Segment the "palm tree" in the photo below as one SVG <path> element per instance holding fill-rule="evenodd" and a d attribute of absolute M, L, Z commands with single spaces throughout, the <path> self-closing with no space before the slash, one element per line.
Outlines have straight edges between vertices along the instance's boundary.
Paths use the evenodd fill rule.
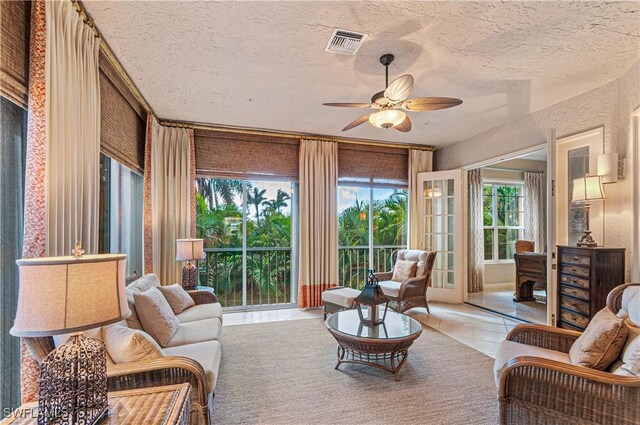
<path fill-rule="evenodd" d="M 280 213 L 281 208 L 284 208 L 288 206 L 287 201 L 291 199 L 289 195 L 285 192 L 278 188 L 276 198 L 265 202 L 264 204 L 269 208 L 278 213 Z"/>
<path fill-rule="evenodd" d="M 200 178 L 196 180 L 197 187 L 197 191 L 206 201 L 209 207 L 219 208 L 221 203 L 225 205 L 233 203 L 234 199 L 234 195 L 242 195 L 242 180 L 225 179 Z"/>
<path fill-rule="evenodd" d="M 263 196 L 266 193 L 266 189 L 261 190 L 253 186 L 253 191 L 247 193 L 247 203 L 252 205 L 255 207 L 256 215 L 256 219 L 258 223 L 260 221 L 260 217 L 259 206 L 267 199 Z"/>

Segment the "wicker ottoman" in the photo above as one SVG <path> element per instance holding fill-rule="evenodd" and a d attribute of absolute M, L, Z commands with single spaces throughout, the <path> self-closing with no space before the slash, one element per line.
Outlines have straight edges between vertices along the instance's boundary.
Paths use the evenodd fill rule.
<path fill-rule="evenodd" d="M 338 311 L 350 309 L 355 307 L 354 299 L 360 294 L 360 291 L 354 289 L 343 287 L 335 287 L 323 291 L 322 296 L 324 307 L 324 318 L 326 319 L 327 315 Z"/>

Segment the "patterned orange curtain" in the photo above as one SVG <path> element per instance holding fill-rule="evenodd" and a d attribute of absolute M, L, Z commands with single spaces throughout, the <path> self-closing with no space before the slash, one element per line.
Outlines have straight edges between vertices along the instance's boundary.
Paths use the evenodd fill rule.
<path fill-rule="evenodd" d="M 45 180 L 46 146 L 45 61 L 46 25 L 44 0 L 33 0 L 31 10 L 30 43 L 28 116 L 25 181 L 24 230 L 23 257 L 43 257 L 46 251 L 45 228 Z M 23 403 L 37 399 L 38 389 L 39 366 L 23 341 L 21 347 L 21 389 Z"/>

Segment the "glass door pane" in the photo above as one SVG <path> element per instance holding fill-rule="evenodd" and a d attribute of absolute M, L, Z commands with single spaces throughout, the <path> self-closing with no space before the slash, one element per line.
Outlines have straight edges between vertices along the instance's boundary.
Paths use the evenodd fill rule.
<path fill-rule="evenodd" d="M 197 180 L 196 208 L 197 212 L 197 219 L 196 232 L 198 238 L 204 239 L 206 258 L 199 262 L 200 276 L 200 284 L 213 287 L 223 307 L 243 306 L 243 181 L 227 179 L 212 179 L 202 178 Z"/>
<path fill-rule="evenodd" d="M 373 188 L 373 254 L 371 267 L 377 272 L 392 270 L 391 257 L 393 252 L 399 249 L 405 249 L 407 245 L 407 227 L 408 191 L 400 189 L 391 189 Z"/>
<path fill-rule="evenodd" d="M 366 272 L 369 267 L 369 208 L 370 188 L 339 186 L 338 191 L 339 256 L 338 260 L 339 272 L 339 281 L 341 285 L 352 288 L 361 289 L 366 279 Z"/>
<path fill-rule="evenodd" d="M 246 259 L 247 281 L 247 306 L 287 304 L 292 303 L 291 271 L 292 255 L 292 210 L 293 188 L 291 183 L 283 182 L 251 181 L 247 183 L 247 240 Z"/>

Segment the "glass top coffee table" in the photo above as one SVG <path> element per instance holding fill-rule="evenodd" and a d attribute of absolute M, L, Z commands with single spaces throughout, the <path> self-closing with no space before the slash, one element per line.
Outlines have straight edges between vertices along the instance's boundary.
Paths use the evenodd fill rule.
<path fill-rule="evenodd" d="M 389 310 L 384 323 L 376 326 L 369 326 L 361 323 L 356 309 L 340 311 L 329 316 L 325 322 L 327 328 L 334 337 L 338 343 L 337 352 L 338 359 L 335 370 L 343 363 L 352 363 L 368 365 L 393 373 L 395 379 L 398 380 L 398 372 L 407 361 L 409 348 L 422 332 L 422 326 L 418 321 L 406 315 Z"/>

